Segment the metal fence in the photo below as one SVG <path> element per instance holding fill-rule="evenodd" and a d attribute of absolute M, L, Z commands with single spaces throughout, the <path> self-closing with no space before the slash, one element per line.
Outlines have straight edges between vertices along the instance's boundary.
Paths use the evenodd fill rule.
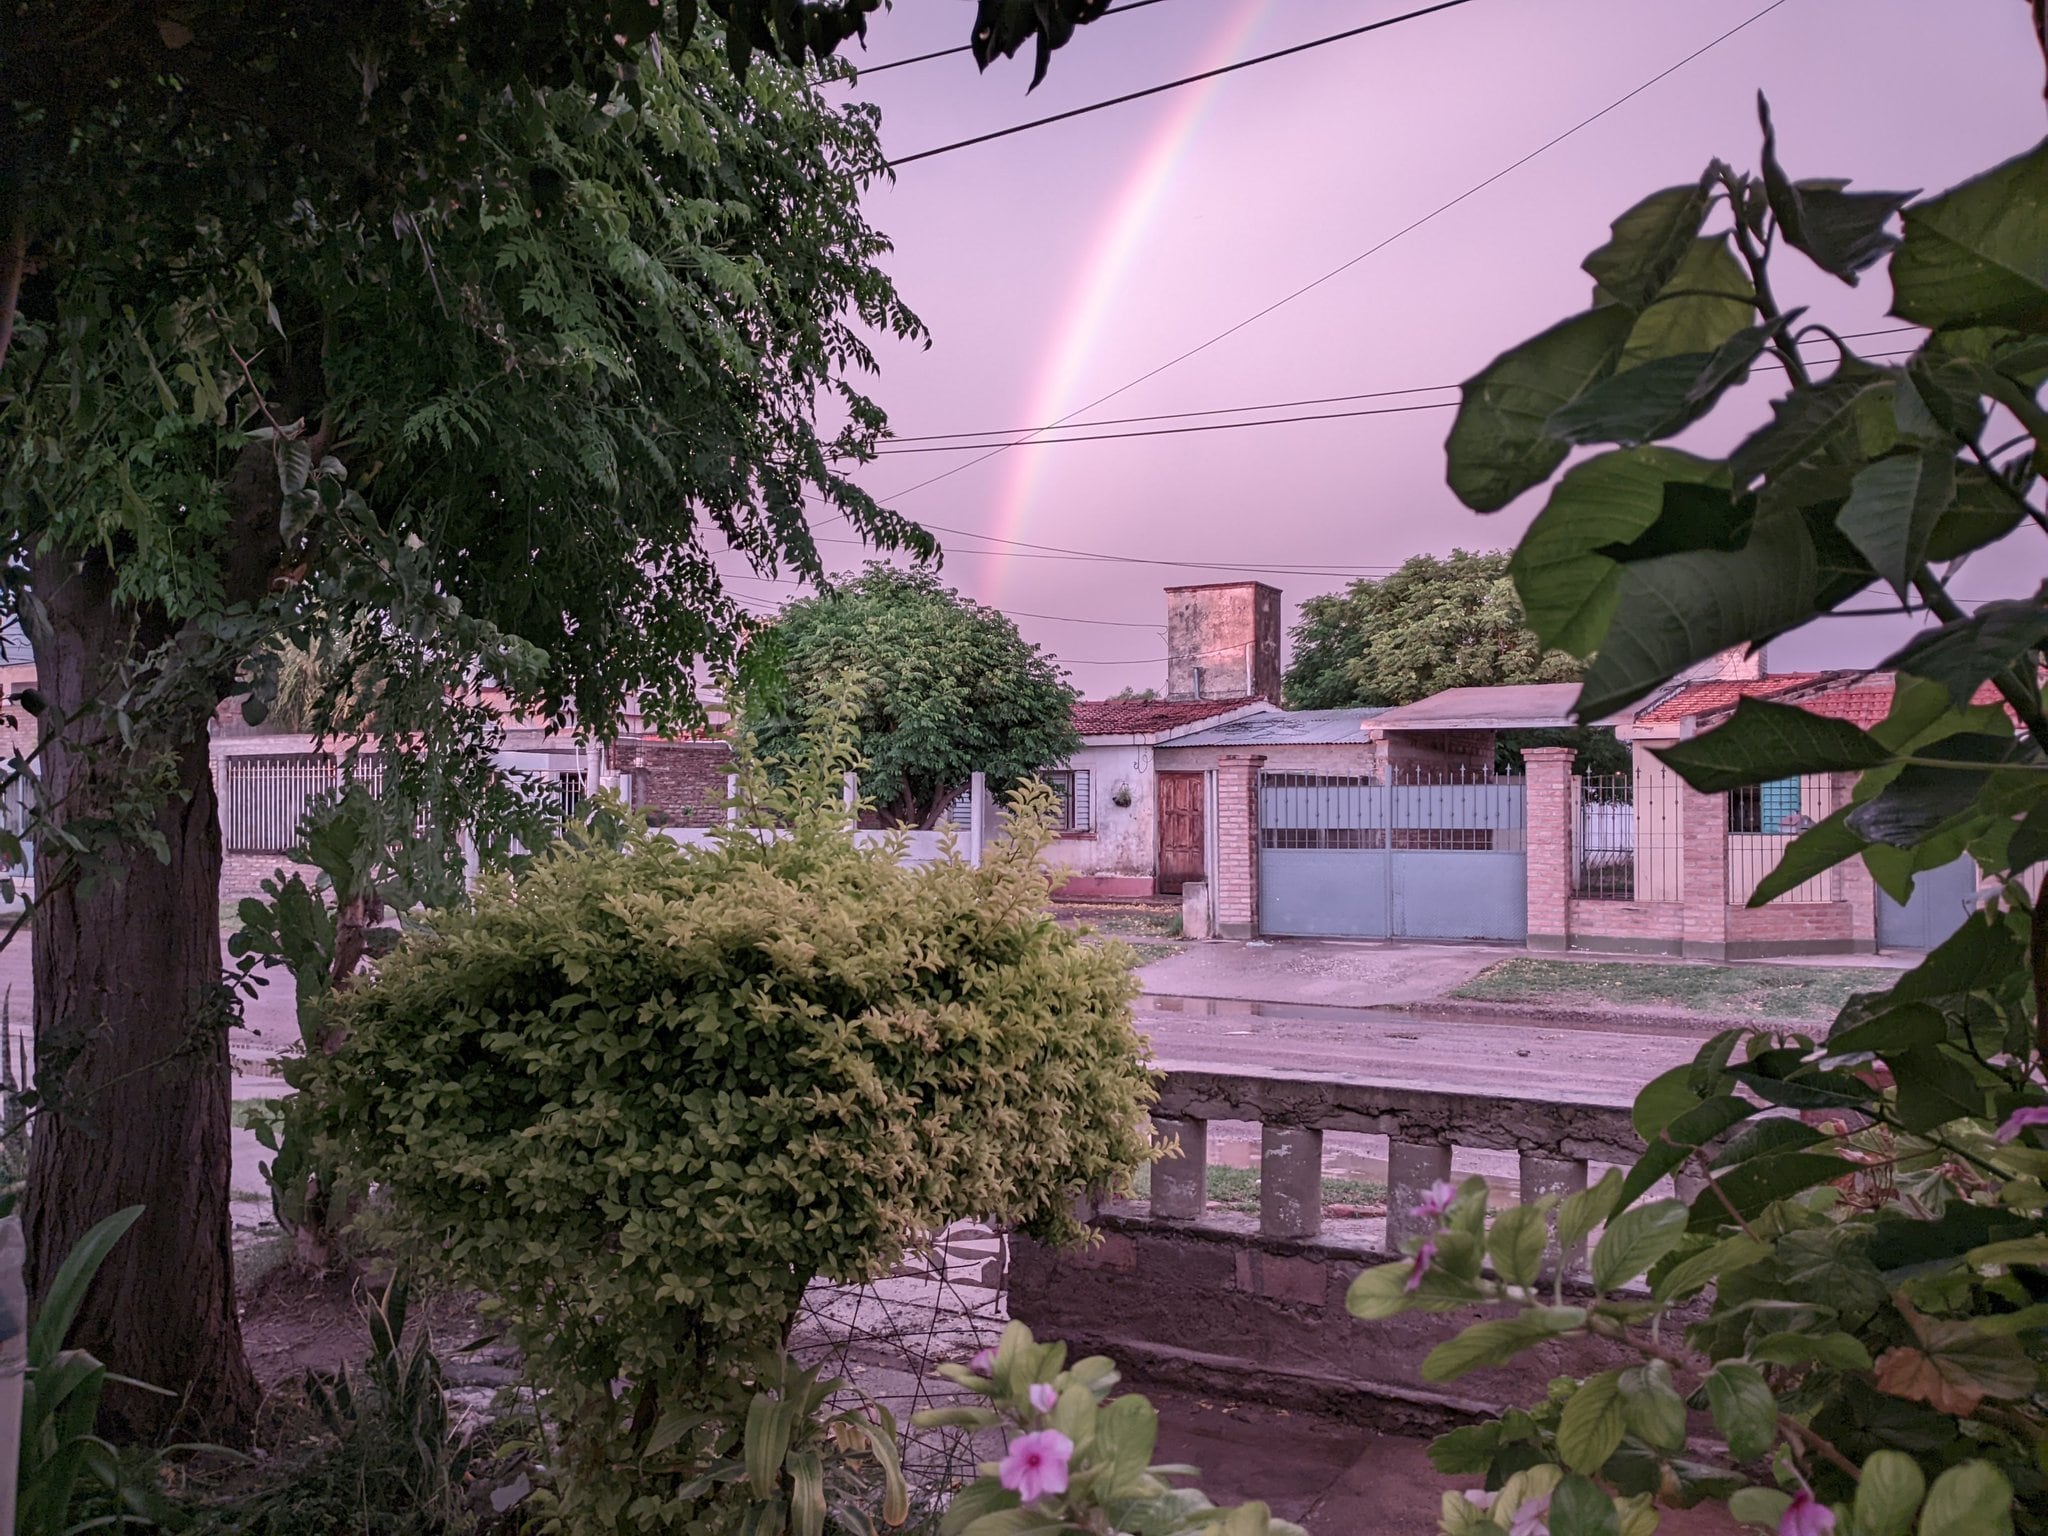
<path fill-rule="evenodd" d="M 225 853 L 285 854 L 298 845 L 300 826 L 313 807 L 340 794 L 349 781 L 362 783 L 373 795 L 381 792 L 383 773 L 381 758 L 360 756 L 346 774 L 341 760 L 325 752 L 275 755 L 230 755 L 220 760 L 220 819 Z"/>
<path fill-rule="evenodd" d="M 1806 775 L 1733 790 L 1727 796 L 1727 900 L 1731 906 L 1744 906 L 1795 839 L 1836 809 L 1834 789 L 1829 775 Z M 1821 903 L 1837 900 L 1837 874 L 1831 869 L 1774 898 L 1779 903 Z"/>
<path fill-rule="evenodd" d="M 1679 793 L 1668 773 L 1633 774 L 1587 775 L 1575 780 L 1574 895 L 1580 899 L 1640 902 L 1681 900 L 1682 825 Z"/>

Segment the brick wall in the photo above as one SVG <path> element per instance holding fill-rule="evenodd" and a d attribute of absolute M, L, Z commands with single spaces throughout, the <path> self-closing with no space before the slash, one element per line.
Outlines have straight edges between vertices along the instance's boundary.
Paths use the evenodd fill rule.
<path fill-rule="evenodd" d="M 707 827 L 721 823 L 732 754 L 730 744 L 722 740 L 697 741 L 630 739 L 619 741 L 610 751 L 611 765 L 618 771 L 632 774 L 635 803 L 664 816 L 669 825 Z"/>
<path fill-rule="evenodd" d="M 1266 760 L 1262 755 L 1229 755 L 1219 761 L 1217 772 L 1217 846 L 1215 860 L 1217 888 L 1213 898 L 1218 936 L 1244 940 L 1258 933 L 1258 779 Z"/>
<path fill-rule="evenodd" d="M 1630 952 L 1674 954 L 1681 952 L 1685 931 L 1685 908 L 1680 902 L 1633 902 L 1575 899 L 1569 905 L 1569 930 L 1572 947 Z"/>
<path fill-rule="evenodd" d="M 234 903 L 246 897 L 259 896 L 264 880 L 297 873 L 310 887 L 319 875 L 318 869 L 311 865 L 297 864 L 276 854 L 228 854 L 224 856 L 219 896 L 224 903 Z M 226 926 L 237 927 L 239 922 L 230 915 Z"/>
<path fill-rule="evenodd" d="M 1729 907 L 1725 916 L 1726 952 L 1732 957 L 1756 957 L 1788 953 L 1847 952 L 1855 947 L 1854 912 L 1849 902 L 1774 903 L 1763 908 Z"/>

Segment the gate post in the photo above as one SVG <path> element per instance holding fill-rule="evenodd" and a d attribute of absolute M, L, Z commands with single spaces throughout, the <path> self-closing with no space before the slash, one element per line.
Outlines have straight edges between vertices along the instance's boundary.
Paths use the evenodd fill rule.
<path fill-rule="evenodd" d="M 1522 753 L 1526 765 L 1525 818 L 1527 913 L 1527 947 L 1533 950 L 1561 951 L 1569 948 L 1569 906 L 1573 883 L 1573 812 L 1572 779 L 1575 749 L 1568 747 L 1528 747 Z"/>
<path fill-rule="evenodd" d="M 1680 781 L 1680 802 L 1682 849 L 1680 880 L 1684 905 L 1682 951 L 1684 957 L 1718 962 L 1727 959 L 1728 903 L 1728 803 L 1725 794 L 1705 794 Z"/>
<path fill-rule="evenodd" d="M 1260 772 L 1266 759 L 1263 754 L 1227 754 L 1220 759 L 1217 770 L 1217 812 L 1216 883 L 1213 895 L 1216 934 L 1225 939 L 1251 939 L 1258 935 L 1258 849 L 1259 845 L 1258 802 Z"/>

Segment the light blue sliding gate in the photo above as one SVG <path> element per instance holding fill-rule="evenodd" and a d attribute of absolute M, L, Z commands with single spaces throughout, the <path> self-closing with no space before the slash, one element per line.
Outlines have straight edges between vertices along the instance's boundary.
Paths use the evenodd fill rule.
<path fill-rule="evenodd" d="M 1260 778 L 1260 930 L 1276 936 L 1523 940 L 1527 933 L 1524 785 L 1520 779 L 1460 777 L 1387 785 L 1356 778 L 1270 772 Z"/>

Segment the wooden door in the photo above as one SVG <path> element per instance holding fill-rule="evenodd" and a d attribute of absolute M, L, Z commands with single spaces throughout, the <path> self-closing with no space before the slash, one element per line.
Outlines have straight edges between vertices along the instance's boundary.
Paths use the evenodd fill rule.
<path fill-rule="evenodd" d="M 1163 893 L 1179 893 L 1187 881 L 1205 879 L 1205 839 L 1204 772 L 1161 772 L 1156 775 L 1159 815 L 1159 843 L 1157 887 Z"/>

